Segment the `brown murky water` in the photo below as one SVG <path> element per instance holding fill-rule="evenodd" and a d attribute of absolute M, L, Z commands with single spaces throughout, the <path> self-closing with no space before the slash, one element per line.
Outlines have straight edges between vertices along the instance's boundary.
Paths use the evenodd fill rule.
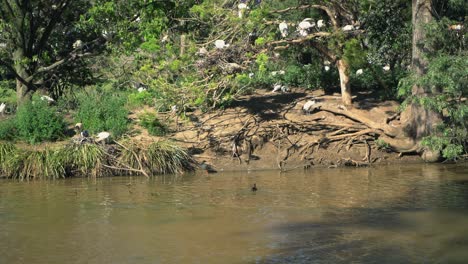
<path fill-rule="evenodd" d="M 276 171 L 223 173 L 157 177 L 149 180 L 141 177 L 118 177 L 93 180 L 83 179 L 71 179 L 49 182 L 28 182 L 0 181 L 0 263 L 409 263 L 468 263 L 468 165 L 430 165 L 418 164 L 370 168 L 320 169 L 282 173 Z M 259 190 L 253 194 L 249 188 L 256 182 Z"/>

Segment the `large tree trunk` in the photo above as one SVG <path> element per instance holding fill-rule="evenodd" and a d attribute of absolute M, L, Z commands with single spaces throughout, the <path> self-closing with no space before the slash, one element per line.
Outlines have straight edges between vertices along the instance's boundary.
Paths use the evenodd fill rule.
<path fill-rule="evenodd" d="M 29 75 L 24 65 L 24 62 L 26 58 L 24 56 L 24 51 L 20 48 L 13 53 L 13 59 L 15 62 L 14 68 L 15 67 L 16 74 L 24 80 L 28 79 Z M 18 78 L 17 77 L 16 82 L 17 102 L 18 106 L 22 104 L 26 101 L 30 100 L 32 95 L 32 91 L 29 86 L 24 83 Z"/>
<path fill-rule="evenodd" d="M 337 60 L 336 64 L 339 72 L 340 79 L 340 83 L 342 99 L 343 104 L 347 106 L 351 106 L 352 104 L 352 99 L 350 83 L 349 78 L 349 65 L 342 59 L 338 60 Z"/>
<path fill-rule="evenodd" d="M 440 155 L 435 153 L 428 154 L 429 150 L 423 149 L 420 145 L 422 138 L 430 135 L 435 131 L 435 127 L 442 121 L 441 116 L 436 112 L 416 103 L 410 103 L 401 116 L 401 120 L 404 124 L 404 131 L 407 137 L 414 142 L 416 150 L 422 154 L 423 159 L 428 156 L 434 157 Z M 424 45 L 426 35 L 424 26 L 432 20 L 431 5 L 431 0 L 412 0 L 412 24 L 413 28 L 412 51 L 412 69 L 418 78 L 426 74 L 428 63 L 426 56 L 430 51 L 427 46 Z M 417 97 L 424 97 L 429 96 L 430 92 L 425 90 L 425 87 L 414 85 L 412 89 L 412 96 Z"/>
<path fill-rule="evenodd" d="M 426 72 L 428 63 L 424 53 L 428 53 L 423 43 L 426 37 L 424 26 L 432 20 L 431 7 L 431 0 L 412 0 L 412 24 L 413 28 L 412 49 L 412 70 L 419 76 L 423 76 Z M 414 89 L 413 92 L 417 92 Z"/>

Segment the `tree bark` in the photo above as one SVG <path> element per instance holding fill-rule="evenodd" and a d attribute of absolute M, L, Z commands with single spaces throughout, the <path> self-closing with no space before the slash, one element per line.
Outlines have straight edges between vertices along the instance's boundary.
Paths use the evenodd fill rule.
<path fill-rule="evenodd" d="M 425 54 L 429 52 L 423 43 L 426 37 L 424 26 L 428 23 L 432 21 L 431 7 L 431 0 L 412 0 L 412 24 L 413 28 L 412 45 L 412 70 L 419 76 L 425 75 L 428 64 Z M 420 89 L 415 89 L 413 93 L 417 92 Z"/>
<path fill-rule="evenodd" d="M 14 67 L 16 73 L 20 78 L 16 78 L 17 106 L 18 104 L 18 106 L 22 104 L 26 101 L 31 99 L 31 91 L 30 87 L 26 84 L 23 81 L 29 78 L 29 73 L 28 75 L 25 65 L 24 67 L 24 62 L 25 58 L 23 49 L 19 48 L 13 53 Z M 22 80 L 20 80 L 21 77 Z"/>
<path fill-rule="evenodd" d="M 342 99 L 343 104 L 347 106 L 351 106 L 352 104 L 352 97 L 350 84 L 349 75 L 349 64 L 342 59 L 338 59 L 336 63 L 339 73 L 340 79 L 340 83 Z"/>

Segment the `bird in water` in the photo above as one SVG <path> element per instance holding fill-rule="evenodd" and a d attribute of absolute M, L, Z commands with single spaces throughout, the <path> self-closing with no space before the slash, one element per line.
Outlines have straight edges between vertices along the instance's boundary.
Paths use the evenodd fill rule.
<path fill-rule="evenodd" d="M 203 170 L 208 174 L 209 173 L 214 173 L 218 172 L 209 164 L 208 165 L 204 159 L 199 165 L 199 167 Z"/>
<path fill-rule="evenodd" d="M 256 185 L 256 183 L 254 183 L 252 189 L 251 187 L 252 192 L 256 192 L 258 189 Z"/>

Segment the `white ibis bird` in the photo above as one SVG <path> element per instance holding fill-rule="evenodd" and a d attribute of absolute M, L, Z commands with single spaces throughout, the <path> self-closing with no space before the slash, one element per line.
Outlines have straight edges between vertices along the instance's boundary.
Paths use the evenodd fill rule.
<path fill-rule="evenodd" d="M 46 101 L 49 103 L 52 103 L 56 101 L 52 98 L 46 95 L 44 95 L 40 97 L 41 100 Z"/>
<path fill-rule="evenodd" d="M 325 25 L 324 20 L 318 20 L 317 23 L 317 27 L 320 28 L 324 27 Z"/>
<path fill-rule="evenodd" d="M 77 40 L 73 43 L 72 47 L 75 49 L 80 49 L 82 48 L 84 44 L 83 45 L 83 41 L 79 40 Z"/>
<path fill-rule="evenodd" d="M 111 134 L 108 132 L 101 132 L 97 134 L 95 141 L 98 142 L 104 142 L 110 138 Z"/>
<path fill-rule="evenodd" d="M 288 27 L 287 23 L 283 21 L 279 25 L 279 29 L 282 37 L 285 38 L 288 36 Z"/>
<path fill-rule="evenodd" d="M 315 22 L 313 22 L 311 18 L 307 18 L 305 19 L 299 23 L 298 28 L 299 34 L 304 37 L 308 35 L 309 31 L 309 29 L 315 26 Z"/>
<path fill-rule="evenodd" d="M 314 108 L 315 110 L 316 102 L 315 100 L 310 100 L 308 101 L 304 104 L 302 110 L 303 108 L 304 113 L 310 113 Z"/>
<path fill-rule="evenodd" d="M 241 18 L 242 18 L 244 13 L 247 8 L 248 10 L 248 7 L 246 3 L 240 3 L 238 6 L 238 17 Z"/>
<path fill-rule="evenodd" d="M 342 30 L 345 31 L 349 31 L 354 30 L 354 26 L 352 25 L 347 25 L 343 27 Z"/>
<path fill-rule="evenodd" d="M 75 125 L 75 129 L 79 131 L 81 131 L 83 128 L 83 124 L 81 123 L 76 123 Z"/>
<path fill-rule="evenodd" d="M 277 92 L 281 91 L 281 89 L 282 85 L 278 83 L 277 83 L 275 84 L 274 84 L 272 92 L 274 93 Z"/>
<path fill-rule="evenodd" d="M 216 40 L 215 43 L 215 47 L 218 49 L 223 49 L 229 47 L 229 44 L 226 44 L 224 40 Z"/>
<path fill-rule="evenodd" d="M 356 75 L 362 75 L 363 73 L 363 69 L 359 69 L 356 71 Z"/>

